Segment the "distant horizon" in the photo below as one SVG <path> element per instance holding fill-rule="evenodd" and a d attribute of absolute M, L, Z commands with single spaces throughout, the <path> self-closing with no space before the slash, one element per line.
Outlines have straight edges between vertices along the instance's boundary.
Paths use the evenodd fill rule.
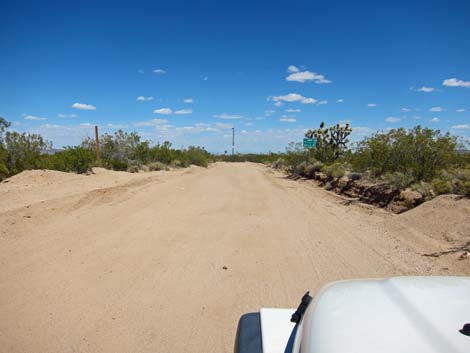
<path fill-rule="evenodd" d="M 65 3 L 22 1 L 0 4 L 0 115 L 12 123 L 11 130 L 40 134 L 58 149 L 68 145 L 78 145 L 85 136 L 94 137 L 93 126 L 99 124 L 101 133 L 112 133 L 117 130 L 135 131 L 145 139 L 155 143 L 169 140 L 175 147 L 200 146 L 212 153 L 231 152 L 231 128 L 236 128 L 236 151 L 242 153 L 282 152 L 290 141 L 302 142 L 304 131 L 318 127 L 322 120 L 328 125 L 349 122 L 353 130 L 351 140 L 356 141 L 375 132 L 400 127 L 411 128 L 417 125 L 437 129 L 468 140 L 470 136 L 470 3 L 463 1 L 439 2 L 400 1 L 387 3 L 367 1 L 356 3 L 333 1 L 327 3 L 243 2 L 234 3 L 177 1 L 169 3 L 146 2 L 108 5 L 89 1 L 82 1 L 77 8 Z"/>

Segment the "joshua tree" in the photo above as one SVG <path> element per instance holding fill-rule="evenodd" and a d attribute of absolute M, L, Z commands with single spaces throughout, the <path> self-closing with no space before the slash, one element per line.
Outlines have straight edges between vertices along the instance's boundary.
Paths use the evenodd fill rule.
<path fill-rule="evenodd" d="M 308 138 L 314 138 L 317 140 L 314 154 L 317 159 L 324 162 L 329 162 L 334 160 L 341 156 L 347 148 L 346 144 L 349 142 L 348 137 L 352 131 L 348 123 L 344 125 L 337 124 L 328 128 L 325 127 L 325 123 L 321 122 L 319 129 L 309 130 L 304 136 Z"/>

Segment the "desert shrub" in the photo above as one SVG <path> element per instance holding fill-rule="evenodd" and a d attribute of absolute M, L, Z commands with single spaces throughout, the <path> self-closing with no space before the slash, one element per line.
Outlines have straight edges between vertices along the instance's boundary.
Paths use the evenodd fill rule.
<path fill-rule="evenodd" d="M 180 160 L 176 159 L 174 160 L 172 160 L 170 164 L 170 167 L 175 168 L 181 168 L 182 166 L 182 162 Z"/>
<path fill-rule="evenodd" d="M 328 166 L 323 166 L 322 171 L 330 178 L 336 179 L 344 176 L 346 172 L 346 167 L 343 165 L 339 163 L 335 163 Z"/>
<path fill-rule="evenodd" d="M 168 166 L 166 164 L 159 162 L 152 162 L 147 165 L 150 171 L 157 171 L 164 170 L 168 170 Z"/>
<path fill-rule="evenodd" d="M 313 178 L 315 175 L 316 170 L 314 164 L 308 164 L 305 168 L 305 173 L 304 171 L 305 176 L 309 178 Z"/>
<path fill-rule="evenodd" d="M 144 162 L 148 156 L 149 142 L 147 141 L 141 141 L 141 137 L 135 132 L 128 133 L 118 129 L 113 135 L 105 133 L 99 138 L 101 159 L 105 160 L 112 161 L 112 164 L 132 164 L 133 161 L 137 161 Z M 82 142 L 83 147 L 92 150 L 94 150 L 95 141 L 87 139 Z"/>
<path fill-rule="evenodd" d="M 288 172 L 293 173 L 295 172 L 295 167 L 301 163 L 306 160 L 306 152 L 302 145 L 302 143 L 298 143 L 290 142 L 287 147 L 286 150 L 284 157 L 285 164 L 287 168 Z"/>
<path fill-rule="evenodd" d="M 423 181 L 419 181 L 409 186 L 412 190 L 417 192 L 422 195 L 425 199 L 426 200 L 432 199 L 433 195 L 433 192 L 430 184 Z"/>
<path fill-rule="evenodd" d="M 41 156 L 51 149 L 51 144 L 43 139 L 40 135 L 36 134 L 19 133 L 15 131 L 11 132 L 7 131 L 5 135 L 4 142 L 4 150 L 6 154 L 6 167 L 9 171 L 10 175 L 16 174 L 24 170 L 41 168 Z"/>
<path fill-rule="evenodd" d="M 189 163 L 195 165 L 203 167 L 207 167 L 210 161 L 211 161 L 211 157 L 209 153 L 204 149 L 200 147 L 190 146 L 186 151 L 189 161 Z"/>
<path fill-rule="evenodd" d="M 432 188 L 436 194 L 437 195 L 447 194 L 451 193 L 452 189 L 452 187 L 450 183 L 446 181 L 439 179 L 434 179 L 432 183 Z"/>
<path fill-rule="evenodd" d="M 6 164 L 0 163 L 0 181 L 8 177 L 9 176 L 9 172 L 5 165 Z"/>
<path fill-rule="evenodd" d="M 110 159 L 112 160 L 102 160 L 102 166 L 105 168 L 114 170 L 119 171 L 127 171 L 129 164 L 126 162 Z"/>
<path fill-rule="evenodd" d="M 281 168 L 283 168 L 285 165 L 285 160 L 283 158 L 280 158 L 276 159 L 273 163 L 272 161 L 271 167 L 276 169 Z"/>
<path fill-rule="evenodd" d="M 321 171 L 324 165 L 323 163 L 319 161 L 316 161 L 312 163 L 312 167 L 315 173 Z"/>
<path fill-rule="evenodd" d="M 438 173 L 442 169 L 444 169 L 454 163 L 457 157 L 457 138 L 447 134 L 441 134 L 439 130 L 424 128 L 418 126 L 410 130 L 402 128 L 398 129 L 393 129 L 388 132 L 380 132 L 359 142 L 355 153 L 351 155 L 351 162 L 355 170 L 360 171 L 370 169 L 377 175 L 398 172 L 412 175 L 415 180 L 432 180 Z"/>
<path fill-rule="evenodd" d="M 93 152 L 80 146 L 74 147 L 68 147 L 64 150 L 51 155 L 44 155 L 42 158 L 42 163 L 41 167 L 47 169 L 52 169 L 67 172 L 85 173 L 90 170 L 93 165 L 95 161 L 95 156 Z"/>
<path fill-rule="evenodd" d="M 467 197 L 470 197 L 470 181 L 467 181 L 463 183 L 462 188 L 459 193 Z"/>
<path fill-rule="evenodd" d="M 305 172 L 307 164 L 306 161 L 304 161 L 298 164 L 294 167 L 294 173 L 298 175 L 303 176 L 305 175 Z"/>
<path fill-rule="evenodd" d="M 459 169 L 455 170 L 453 174 L 454 174 L 455 178 L 463 182 L 470 181 L 470 169 Z"/>
<path fill-rule="evenodd" d="M 404 173 L 398 172 L 394 172 L 392 173 L 388 173 L 383 176 L 383 179 L 389 184 L 393 187 L 398 190 L 402 190 L 409 186 L 414 180 L 413 176 Z"/>
<path fill-rule="evenodd" d="M 362 178 L 362 174 L 358 172 L 350 172 L 348 175 L 349 180 L 356 181 L 361 179 Z"/>
<path fill-rule="evenodd" d="M 138 173 L 140 169 L 139 168 L 137 165 L 131 165 L 127 167 L 127 172 L 132 173 Z"/>

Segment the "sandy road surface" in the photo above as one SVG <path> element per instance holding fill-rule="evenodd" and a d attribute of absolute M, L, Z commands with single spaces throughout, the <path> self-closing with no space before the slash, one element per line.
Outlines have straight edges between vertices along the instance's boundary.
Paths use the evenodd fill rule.
<path fill-rule="evenodd" d="M 91 176 L 68 175 L 55 172 L 27 172 L 0 186 L 0 352 L 175 352 L 231 352 L 238 318 L 242 313 L 259 310 L 259 306 L 295 307 L 305 290 L 314 291 L 327 282 L 340 279 L 408 274 L 470 274 L 469 265 L 451 255 L 436 259 L 421 256 L 420 252 L 436 250 L 445 246 L 441 239 L 428 237 L 407 218 L 357 205 L 345 206 L 338 197 L 310 184 L 289 180 L 264 166 L 248 164 L 216 164 L 207 169 L 197 168 L 165 173 L 128 174 L 103 171 Z"/>

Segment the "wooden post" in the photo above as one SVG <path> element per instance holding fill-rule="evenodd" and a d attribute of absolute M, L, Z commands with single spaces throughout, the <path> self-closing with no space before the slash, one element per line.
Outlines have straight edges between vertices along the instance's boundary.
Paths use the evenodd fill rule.
<path fill-rule="evenodd" d="M 96 155 L 96 160 L 99 161 L 100 161 L 100 154 L 99 137 L 98 126 L 95 125 L 95 130 L 96 148 L 95 147 Z"/>

